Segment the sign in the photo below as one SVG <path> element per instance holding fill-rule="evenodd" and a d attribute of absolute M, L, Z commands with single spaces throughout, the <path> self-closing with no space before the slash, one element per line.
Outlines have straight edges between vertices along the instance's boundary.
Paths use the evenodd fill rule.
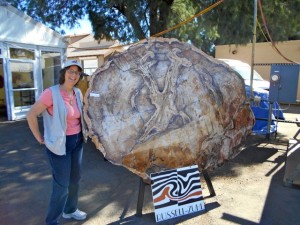
<path fill-rule="evenodd" d="M 197 164 L 192 166 L 181 168 L 155 173 L 149 174 L 152 182 L 151 186 L 152 192 L 153 202 L 155 210 L 155 216 L 156 222 L 159 222 L 177 217 L 183 216 L 188 214 L 197 212 L 205 209 L 203 198 L 201 184 L 200 179 L 200 175 Z"/>

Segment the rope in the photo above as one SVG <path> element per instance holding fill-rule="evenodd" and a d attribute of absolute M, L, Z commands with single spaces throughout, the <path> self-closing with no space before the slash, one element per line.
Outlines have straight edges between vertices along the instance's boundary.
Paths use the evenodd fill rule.
<path fill-rule="evenodd" d="M 176 25 L 168 29 L 158 33 L 151 36 L 149 37 L 158 37 L 171 31 L 178 28 L 179 27 L 184 25 L 194 19 L 206 13 L 214 8 L 223 2 L 225 0 L 219 0 L 219 1 L 210 6 L 184 21 L 183 21 Z M 117 46 L 114 48 L 128 46 L 139 43 L 140 42 L 147 40 L 148 39 L 143 39 L 136 42 L 133 42 L 131 43 L 118 46 Z M 84 49 L 82 48 L 73 47 L 72 45 L 69 45 L 70 48 L 79 49 Z M 96 50 L 98 49 L 94 49 L 92 50 Z"/>
<path fill-rule="evenodd" d="M 295 65 L 296 66 L 300 64 L 288 63 L 254 63 L 255 66 L 265 66 L 280 65 L 290 65 L 294 66 Z"/>
<path fill-rule="evenodd" d="M 223 2 L 225 0 L 219 0 L 219 1 L 215 3 L 207 8 L 201 11 L 195 15 L 191 17 L 184 21 L 183 21 L 176 25 L 168 29 L 151 36 L 152 37 L 157 37 L 169 32 L 173 30 L 178 28 L 179 27 L 184 25 L 194 19 L 202 15 L 211 10 Z"/>
<path fill-rule="evenodd" d="M 267 24 L 263 11 L 262 7 L 261 2 L 262 1 L 258 0 L 260 10 L 264 26 L 266 30 L 268 36 L 271 42 L 272 46 L 278 54 L 286 60 L 292 63 L 300 65 L 298 64 L 300 63 L 298 63 L 294 61 L 289 59 L 282 54 L 275 44 L 275 42 L 273 41 L 268 28 L 267 25 Z"/>

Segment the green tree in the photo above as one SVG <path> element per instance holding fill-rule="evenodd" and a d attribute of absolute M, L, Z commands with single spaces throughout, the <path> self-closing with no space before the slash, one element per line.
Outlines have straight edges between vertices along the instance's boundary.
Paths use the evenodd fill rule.
<path fill-rule="evenodd" d="M 35 19 L 45 24 L 55 30 L 63 34 L 65 33 L 60 28 L 63 24 L 71 28 L 75 26 L 78 20 L 87 15 L 92 25 L 95 38 L 100 40 L 104 38 L 109 39 L 116 39 L 124 43 L 137 41 L 156 34 L 185 20 L 218 1 L 200 0 L 85 0 L 10 0 L 9 2 Z M 165 37 L 173 37 L 183 41 L 187 41 L 200 48 L 207 53 L 212 54 L 214 45 L 219 44 L 245 44 L 251 42 L 252 38 L 253 24 L 254 0 L 225 0 L 221 4 L 205 14 L 196 18 L 184 25 L 163 35 Z M 283 41 L 291 39 L 300 39 L 299 30 L 300 32 L 300 0 L 261 0 L 262 6 L 273 41 Z M 265 37 L 259 28 L 257 31 L 257 42 L 266 41 Z M 262 18 L 258 9 L 258 22 L 262 26 Z"/>
<path fill-rule="evenodd" d="M 217 29 L 219 36 L 216 40 L 215 44 L 231 44 L 235 43 L 244 44 L 251 42 L 252 38 L 253 28 L 254 2 L 253 0 L 242 1 L 240 0 L 227 0 L 219 7 L 209 15 L 205 15 L 206 21 L 211 26 L 217 26 Z M 263 11 L 273 40 L 276 41 L 284 41 L 292 39 L 300 39 L 299 30 L 300 32 L 300 0 L 274 0 L 270 1 L 266 0 L 260 0 L 261 2 Z M 257 16 L 258 25 L 257 30 L 257 42 L 263 42 L 268 41 L 263 34 L 266 32 L 263 26 L 263 19 L 259 7 L 258 5 Z M 261 26 L 262 30 L 258 27 Z"/>

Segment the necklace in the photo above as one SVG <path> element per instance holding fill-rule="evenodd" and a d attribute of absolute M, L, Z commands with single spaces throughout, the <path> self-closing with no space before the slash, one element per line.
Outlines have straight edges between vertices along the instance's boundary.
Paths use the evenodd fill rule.
<path fill-rule="evenodd" d="M 72 107 L 73 106 L 74 100 L 74 93 L 72 89 L 71 93 L 67 91 L 64 87 L 61 86 L 61 88 L 67 95 L 69 99 L 69 103 Z"/>
<path fill-rule="evenodd" d="M 73 95 L 69 95 L 70 99 L 69 103 L 71 104 L 69 105 L 73 105 L 74 95 L 72 94 Z"/>
<path fill-rule="evenodd" d="M 69 98 L 70 98 L 69 102 L 72 107 L 73 105 L 74 95 L 72 90 L 72 94 L 69 94 Z"/>

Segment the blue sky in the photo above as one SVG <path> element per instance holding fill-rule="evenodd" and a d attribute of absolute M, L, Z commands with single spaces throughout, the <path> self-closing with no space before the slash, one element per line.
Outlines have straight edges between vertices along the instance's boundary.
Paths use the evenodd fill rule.
<path fill-rule="evenodd" d="M 65 30 L 67 36 L 68 35 L 80 34 L 87 33 L 92 33 L 92 29 L 90 21 L 86 18 L 83 19 L 79 21 L 79 25 L 74 27 L 73 29 L 68 29 L 64 26 L 61 27 Z"/>

